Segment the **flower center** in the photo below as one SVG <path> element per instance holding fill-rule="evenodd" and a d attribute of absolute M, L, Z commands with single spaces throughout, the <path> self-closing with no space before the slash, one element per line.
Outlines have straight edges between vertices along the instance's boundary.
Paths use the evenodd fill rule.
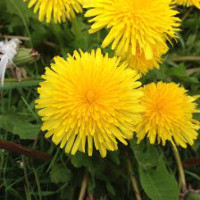
<path fill-rule="evenodd" d="M 88 104 L 92 104 L 96 99 L 95 96 L 96 98 L 95 92 L 92 90 L 90 90 L 86 92 L 85 97 L 86 101 Z"/>
<path fill-rule="evenodd" d="M 172 105 L 167 102 L 167 101 L 162 99 L 162 100 L 157 101 L 155 105 L 154 106 L 154 110 L 157 115 L 159 115 L 159 116 L 164 114 L 165 116 L 169 114 L 172 108 Z"/>
<path fill-rule="evenodd" d="M 160 102 L 156 104 L 155 108 L 156 112 L 160 112 L 164 111 L 164 106 L 162 102 Z"/>

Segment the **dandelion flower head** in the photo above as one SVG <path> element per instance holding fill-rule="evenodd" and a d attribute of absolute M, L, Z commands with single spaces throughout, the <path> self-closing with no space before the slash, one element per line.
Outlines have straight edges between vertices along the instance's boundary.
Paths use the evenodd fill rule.
<path fill-rule="evenodd" d="M 153 55 L 153 46 L 157 45 L 157 43 L 164 43 L 172 38 L 176 38 L 176 34 L 175 32 L 179 30 L 180 19 L 176 17 L 177 11 L 173 9 L 173 4 L 171 4 L 171 0 L 145 0 L 147 1 L 139 0 L 95 0 L 96 1 L 84 0 L 84 7 L 89 9 L 84 16 L 92 18 L 88 22 L 93 23 L 89 32 L 92 33 L 96 32 L 106 27 L 110 31 L 107 35 L 102 44 L 103 49 L 112 43 L 111 48 L 117 52 L 117 54 L 125 54 L 130 48 L 133 55 L 137 55 L 135 54 L 138 47 L 144 54 L 146 59 L 152 59 Z"/>
<path fill-rule="evenodd" d="M 146 135 L 149 139 L 151 144 L 156 143 L 156 140 L 164 145 L 165 145 L 167 141 L 171 142 L 175 147 L 179 145 L 186 149 L 187 144 L 192 145 L 198 134 L 197 132 L 200 127 L 199 122 L 193 119 L 193 114 L 198 112 L 196 103 L 194 101 L 199 97 L 195 96 L 190 96 L 186 94 L 187 91 L 182 87 L 174 83 L 168 83 L 158 82 L 149 84 L 143 87 L 144 96 L 141 99 L 141 103 L 144 107 L 145 111 L 142 115 L 142 120 L 138 125 L 136 129 L 137 138 L 139 143 Z"/>
<path fill-rule="evenodd" d="M 40 96 L 36 103 L 39 110 L 39 114 L 42 118 L 43 122 L 42 130 L 47 131 L 46 138 L 52 137 L 53 142 L 57 145 L 59 144 L 61 148 L 64 148 L 66 153 L 70 153 L 73 155 L 78 151 L 85 152 L 85 147 L 87 144 L 88 154 L 91 157 L 93 150 L 93 146 L 99 151 L 102 157 L 105 157 L 107 150 L 113 151 L 118 149 L 118 143 L 119 141 L 126 145 L 127 143 L 126 139 L 131 139 L 136 126 L 141 118 L 141 113 L 143 109 L 139 102 L 143 94 L 140 88 L 141 83 L 137 80 L 141 77 L 134 70 L 128 69 L 126 63 L 121 63 L 117 57 L 109 58 L 107 54 L 104 56 L 100 49 L 94 50 L 90 53 L 80 51 L 80 53 L 75 51 L 73 56 L 68 55 L 67 61 L 60 57 L 54 57 L 55 63 L 51 65 L 51 69 L 46 67 L 46 72 L 43 77 L 45 81 L 41 83 L 41 87 L 37 90 Z"/>
<path fill-rule="evenodd" d="M 82 11 L 82 0 L 24 0 L 25 2 L 29 1 L 28 7 L 30 8 L 34 6 L 34 13 L 40 12 L 39 13 L 39 20 L 42 21 L 43 21 L 45 18 L 47 23 L 50 23 L 52 17 L 55 23 L 57 23 L 65 22 L 66 20 L 67 19 L 71 20 L 75 17 L 75 13 L 81 13 Z"/>
<path fill-rule="evenodd" d="M 163 60 L 161 56 L 168 52 L 168 48 L 167 44 L 163 43 L 159 43 L 161 44 L 155 45 L 153 47 L 153 56 L 151 59 L 147 59 L 144 54 L 144 52 L 143 52 L 138 49 L 137 48 L 136 55 L 134 55 L 129 51 L 123 55 L 121 53 L 121 55 L 119 54 L 118 56 L 121 56 L 123 60 L 127 61 L 129 67 L 135 70 L 139 73 L 145 74 L 151 70 L 155 69 L 156 68 L 158 69 Z"/>
<path fill-rule="evenodd" d="M 190 6 L 195 6 L 200 9 L 200 1 L 198 0 L 174 0 L 174 2 L 181 5 Z"/>

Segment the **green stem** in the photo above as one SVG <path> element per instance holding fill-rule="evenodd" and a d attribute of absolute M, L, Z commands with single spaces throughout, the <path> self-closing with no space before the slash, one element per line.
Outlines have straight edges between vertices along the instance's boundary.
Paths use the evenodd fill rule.
<path fill-rule="evenodd" d="M 186 183 L 185 175 L 181 160 L 180 155 L 178 151 L 178 150 L 173 147 L 173 150 L 174 154 L 178 169 L 179 174 L 180 186 L 183 192 L 187 192 L 187 188 Z"/>
<path fill-rule="evenodd" d="M 200 60 L 200 56 L 178 56 L 174 57 L 170 57 L 172 58 L 169 60 L 176 62 L 192 61 L 191 62 L 193 61 L 196 62 L 194 61 L 199 62 Z"/>
<path fill-rule="evenodd" d="M 15 143 L 0 139 L 0 149 L 3 149 L 8 150 L 13 152 L 18 153 L 31 157 L 44 161 L 51 161 L 52 157 L 49 155 L 43 152 L 37 151 L 33 149 L 28 148 Z"/>
<path fill-rule="evenodd" d="M 85 172 L 82 182 L 81 186 L 81 190 L 80 191 L 78 200 L 84 200 L 84 199 L 86 192 L 88 184 L 88 176 L 87 172 Z"/>
<path fill-rule="evenodd" d="M 138 200 L 142 200 L 139 189 L 135 175 L 133 171 L 133 168 L 132 163 L 129 157 L 127 156 L 129 155 L 126 156 L 127 160 L 127 164 L 128 170 L 131 180 L 133 191 L 135 192 L 136 198 Z"/>

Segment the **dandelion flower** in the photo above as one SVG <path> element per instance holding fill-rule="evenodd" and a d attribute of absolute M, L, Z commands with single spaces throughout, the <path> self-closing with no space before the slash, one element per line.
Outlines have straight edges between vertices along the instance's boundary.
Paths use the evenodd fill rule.
<path fill-rule="evenodd" d="M 198 0 L 174 0 L 174 2 L 181 5 L 190 6 L 195 6 L 200 9 L 200 1 Z"/>
<path fill-rule="evenodd" d="M 133 69 L 137 71 L 139 73 L 145 74 L 151 70 L 155 68 L 157 68 L 158 69 L 163 60 L 162 59 L 162 55 L 163 55 L 167 52 L 169 48 L 168 47 L 165 43 L 163 43 L 153 46 L 153 57 L 150 59 L 146 59 L 144 53 L 138 49 L 137 48 L 136 55 L 131 55 L 133 54 L 129 51 L 130 52 L 123 54 L 125 55 L 121 55 L 122 58 L 128 62 L 128 66 Z M 120 54 L 119 55 L 120 57 Z"/>
<path fill-rule="evenodd" d="M 118 140 L 126 145 L 127 143 L 126 139 L 131 139 L 136 125 L 141 118 L 141 113 L 143 109 L 139 102 L 143 93 L 138 87 L 142 84 L 137 80 L 141 77 L 133 70 L 127 68 L 127 63 L 121 63 L 117 57 L 109 58 L 107 54 L 104 56 L 99 49 L 90 53 L 80 51 L 79 54 L 76 50 L 73 56 L 68 55 L 67 61 L 60 57 L 54 57 L 55 63 L 51 65 L 51 69 L 47 67 L 44 77 L 45 81 L 41 83 L 41 86 L 38 90 L 40 97 L 36 103 L 39 110 L 39 114 L 42 118 L 43 122 L 42 130 L 47 132 L 46 137 L 48 138 L 52 136 L 52 140 L 57 146 L 59 143 L 61 148 L 65 148 L 65 152 L 73 155 L 78 151 L 85 152 L 85 147 L 87 144 L 88 154 L 91 157 L 93 150 L 93 144 L 97 150 L 99 150 L 102 157 L 105 157 L 107 150 L 113 151 L 117 149 Z"/>
<path fill-rule="evenodd" d="M 168 83 L 158 82 L 149 84 L 143 87 L 144 96 L 141 99 L 141 105 L 145 107 L 145 111 L 142 115 L 142 120 L 138 125 L 136 130 L 137 135 L 139 143 L 146 135 L 149 139 L 151 144 L 155 143 L 157 138 L 158 143 L 166 144 L 166 141 L 170 141 L 174 146 L 179 145 L 185 148 L 187 143 L 192 145 L 194 140 L 197 138 L 197 131 L 200 127 L 198 122 L 193 119 L 193 113 L 199 112 L 196 107 L 197 105 L 193 102 L 199 97 L 195 96 L 193 97 L 186 94 L 187 91 L 182 87 L 179 87 L 179 85 L 174 83 Z"/>
<path fill-rule="evenodd" d="M 34 6 L 34 13 L 40 12 L 39 13 L 39 20 L 42 21 L 46 18 L 46 22 L 49 23 L 50 23 L 51 18 L 53 17 L 55 23 L 58 23 L 65 22 L 67 18 L 68 19 L 70 20 L 74 18 L 75 17 L 75 13 L 81 13 L 82 11 L 82 3 L 81 5 L 82 0 L 24 0 L 24 2 L 30 1 L 29 2 L 28 7 L 30 8 Z"/>
<path fill-rule="evenodd" d="M 89 8 L 89 9 L 84 16 L 92 18 L 88 21 L 93 24 L 89 32 L 92 33 L 96 32 L 105 27 L 109 29 L 109 32 L 102 44 L 103 49 L 112 43 L 111 48 L 117 52 L 117 54 L 122 54 L 127 53 L 130 48 L 133 55 L 136 55 L 137 48 L 139 48 L 140 52 L 144 52 L 145 58 L 148 60 L 153 58 L 153 47 L 159 43 L 164 43 L 171 38 L 176 38 L 175 32 L 179 30 L 180 19 L 175 16 L 178 12 L 174 10 L 170 0 L 145 0 L 147 1 L 139 0 L 94 0 L 96 1 L 85 0 L 84 5 L 85 8 Z"/>

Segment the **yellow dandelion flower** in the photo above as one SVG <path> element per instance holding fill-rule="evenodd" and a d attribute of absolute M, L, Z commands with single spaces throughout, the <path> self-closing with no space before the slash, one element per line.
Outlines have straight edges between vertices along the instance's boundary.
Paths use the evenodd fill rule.
<path fill-rule="evenodd" d="M 175 16 L 178 12 L 174 10 L 170 0 L 146 0 L 145 2 L 141 0 L 97 0 L 93 1 L 89 0 L 85 0 L 84 5 L 85 8 L 89 8 L 85 15 L 87 17 L 92 17 L 89 22 L 93 23 L 89 32 L 92 33 L 96 32 L 105 27 L 109 29 L 109 32 L 102 44 L 103 49 L 112 43 L 111 48 L 117 51 L 117 54 L 122 54 L 126 53 L 130 48 L 133 55 L 136 55 L 137 46 L 143 53 L 144 51 L 145 58 L 149 60 L 153 58 L 153 46 L 157 45 L 157 43 L 164 43 L 171 38 L 176 38 L 175 32 L 179 30 L 180 19 Z"/>
<path fill-rule="evenodd" d="M 200 1 L 198 0 L 174 0 L 174 2 L 181 5 L 190 6 L 195 6 L 200 9 Z"/>
<path fill-rule="evenodd" d="M 145 74 L 151 70 L 155 68 L 157 68 L 158 69 L 163 60 L 162 59 L 162 54 L 163 56 L 167 52 L 169 48 L 168 47 L 165 43 L 163 43 L 153 46 L 153 57 L 150 59 L 146 59 L 144 52 L 143 52 L 138 49 L 137 48 L 136 55 L 133 55 L 130 51 L 127 53 L 123 55 L 121 55 L 122 59 L 128 62 L 128 66 L 133 69 L 137 71 L 139 73 Z M 117 55 L 120 56 L 120 55 L 121 54 Z"/>
<path fill-rule="evenodd" d="M 158 82 L 149 84 L 143 87 L 144 96 L 141 99 L 141 104 L 145 107 L 145 111 L 142 115 L 142 120 L 138 125 L 136 129 L 136 134 L 139 142 L 145 138 L 146 134 L 149 139 L 151 144 L 155 143 L 157 138 L 158 143 L 166 144 L 166 141 L 170 141 L 174 146 L 179 145 L 185 148 L 188 142 L 191 146 L 198 135 L 197 131 L 200 127 L 199 122 L 193 119 L 193 113 L 199 112 L 196 107 L 198 106 L 193 102 L 199 97 L 195 96 L 193 97 L 186 94 L 187 91 L 182 87 L 179 87 L 179 85 L 174 83 L 168 83 Z"/>
<path fill-rule="evenodd" d="M 76 50 L 73 56 L 68 55 L 67 61 L 60 57 L 54 57 L 55 64 L 51 64 L 51 69 L 46 67 L 46 74 L 42 77 L 46 80 L 41 83 L 41 87 L 37 90 L 41 97 L 36 102 L 39 109 L 39 114 L 42 118 L 43 122 L 42 130 L 47 132 L 46 137 L 48 138 L 52 136 L 52 140 L 57 146 L 59 143 L 61 148 L 65 148 L 65 152 L 74 155 L 78 150 L 84 152 L 87 143 L 89 156 L 91 156 L 93 151 L 93 142 L 96 149 L 100 151 L 101 156 L 105 158 L 107 150 L 113 151 L 117 149 L 118 140 L 126 145 L 127 143 L 126 139 L 131 139 L 136 125 L 141 118 L 140 114 L 143 109 L 139 102 L 143 92 L 138 88 L 141 84 L 138 80 L 140 77 L 135 70 L 127 69 L 127 63 L 121 63 L 117 57 L 109 58 L 107 54 L 104 56 L 99 49 L 90 53 L 80 51 L 79 54 Z"/>
<path fill-rule="evenodd" d="M 43 21 L 45 18 L 47 23 L 50 23 L 51 18 L 53 17 L 54 22 L 57 23 L 65 22 L 67 18 L 68 19 L 70 20 L 73 19 L 75 17 L 75 13 L 81 13 L 82 11 L 82 0 L 24 0 L 24 2 L 30 1 L 29 2 L 28 7 L 30 8 L 34 6 L 34 13 L 40 12 L 39 13 L 39 20 L 42 21 Z"/>

